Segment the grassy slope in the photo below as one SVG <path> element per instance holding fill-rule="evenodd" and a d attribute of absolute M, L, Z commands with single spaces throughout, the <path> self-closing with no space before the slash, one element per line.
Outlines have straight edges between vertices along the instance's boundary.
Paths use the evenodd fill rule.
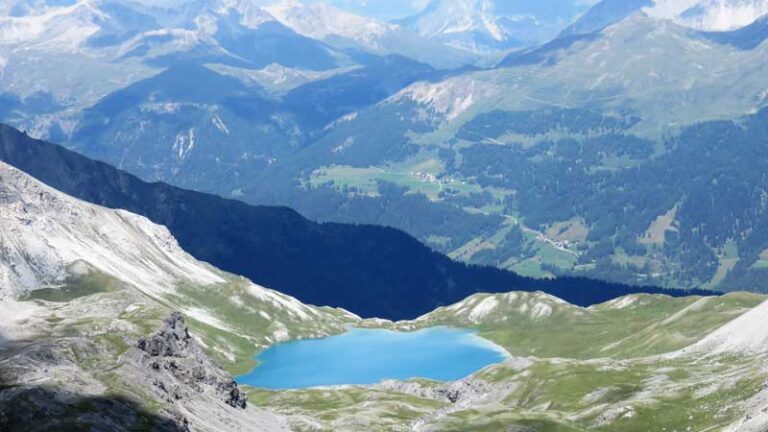
<path fill-rule="evenodd" d="M 743 402 L 761 390 L 768 373 L 755 359 L 731 358 L 699 362 L 693 368 L 690 359 L 677 360 L 589 361 L 553 359 L 538 359 L 521 368 L 507 364 L 491 367 L 476 375 L 474 379 L 488 383 L 495 392 L 501 389 L 499 397 L 466 406 L 379 389 L 347 388 L 275 392 L 250 389 L 250 398 L 258 404 L 291 416 L 297 430 L 354 431 L 353 422 L 360 422 L 371 431 L 419 430 L 440 431 L 488 431 L 511 430 L 525 426 L 536 432 L 593 430 L 614 432 L 660 430 L 697 431 L 720 430 L 745 415 Z M 306 423 L 309 417 L 315 422 Z M 422 430 L 413 426 L 423 425 Z"/>
<path fill-rule="evenodd" d="M 687 346 L 765 300 L 764 296 L 748 293 L 737 293 L 719 297 L 702 298 L 698 297 L 673 298 L 649 295 L 633 295 L 587 309 L 576 307 L 544 294 L 513 293 L 498 295 L 477 295 L 451 307 L 441 308 L 415 321 L 399 324 L 399 327 L 423 327 L 441 325 L 474 328 L 484 337 L 502 346 L 515 356 L 559 357 L 584 359 L 605 357 L 618 358 L 632 358 L 666 353 Z"/>
<path fill-rule="evenodd" d="M 245 373 L 255 367 L 254 353 L 274 343 L 286 340 L 320 337 L 343 332 L 347 325 L 355 322 L 359 319 L 341 310 L 328 308 L 319 308 L 303 305 L 281 294 L 270 296 L 259 295 L 253 288 L 253 284 L 244 279 L 224 274 L 227 283 L 206 287 L 196 286 L 180 286 L 175 294 L 168 297 L 169 301 L 180 309 L 203 311 L 210 317 L 201 316 L 197 313 L 191 313 L 191 326 L 214 357 L 235 375 Z M 285 307 L 286 303 L 295 307 Z"/>
<path fill-rule="evenodd" d="M 453 77 L 421 92 L 416 99 L 426 103 L 419 112 L 463 100 L 468 89 L 473 89 L 471 103 L 465 111 L 457 110 L 454 115 L 432 119 L 437 129 L 424 132 L 412 132 L 411 139 L 423 149 L 410 159 L 371 166 L 326 166 L 315 169 L 312 184 L 332 183 L 338 187 L 355 187 L 367 194 L 376 194 L 374 180 L 386 180 L 407 188 L 410 193 L 422 193 L 434 200 L 443 186 L 455 188 L 463 196 L 479 191 L 490 191 L 486 184 L 447 169 L 435 149 L 450 147 L 458 148 L 473 145 L 456 134 L 467 122 L 496 109 L 517 112 L 553 107 L 587 107 L 598 112 L 613 113 L 630 113 L 643 120 L 632 128 L 630 134 L 655 140 L 658 153 L 665 151 L 662 138 L 676 133 L 685 126 L 708 120 L 731 119 L 750 113 L 764 104 L 765 44 L 754 51 L 747 51 L 701 39 L 671 23 L 660 24 L 654 20 L 638 15 L 608 30 L 599 38 L 579 43 L 558 53 L 557 61 L 484 71 Z M 588 267 L 578 265 L 573 255 L 559 253 L 544 242 L 532 238 L 529 247 L 536 251 L 535 256 L 507 256 L 508 261 L 484 261 L 482 256 L 477 258 L 480 262 L 514 270 L 527 276 L 538 277 L 552 276 L 546 267 L 552 266 L 569 273 L 593 270 L 596 263 L 591 259 Z M 618 247 L 610 256 L 619 271 L 628 261 L 648 275 L 675 272 L 680 263 L 658 258 L 658 251 L 651 248 L 652 242 L 645 240 L 649 251 L 628 257 Z M 672 286 L 698 286 L 717 287 L 735 266 L 737 257 L 723 257 L 716 273 L 694 282 L 674 279 L 657 281 Z M 501 243 L 481 232 L 472 232 L 476 237 L 457 249 L 443 250 L 466 260 L 472 259 L 472 246 L 479 243 L 492 247 L 502 247 Z M 530 145 L 531 135 L 485 139 L 487 144 Z M 438 183 L 413 176 L 411 167 L 425 165 L 438 168 L 425 171 L 437 176 Z M 567 138 L 583 139 L 578 134 L 551 130 L 547 135 L 539 137 L 533 142 Z M 638 161 L 608 160 L 595 169 L 614 170 L 635 165 Z M 496 191 L 509 198 L 506 202 L 514 204 L 517 190 Z M 660 231 L 650 238 L 663 245 L 663 224 L 655 224 Z M 716 90 L 736 82 L 740 83 L 738 92 Z M 508 210 L 491 210 L 492 215 L 500 215 L 517 206 L 507 205 Z M 596 241 L 580 242 L 586 248 L 596 248 Z M 429 236 L 411 229 L 422 240 L 427 241 Z M 633 280 L 630 271 L 622 274 L 623 280 Z M 379 117 L 385 122 L 387 114 L 382 107 Z M 672 214 L 658 214 L 662 222 Z M 456 183 L 441 185 L 439 180 L 449 180 Z M 572 165 L 577 168 L 582 160 L 572 160 Z M 727 57 L 728 62 L 712 61 Z"/>
<path fill-rule="evenodd" d="M 389 326 L 407 330 L 437 325 L 451 325 L 478 329 L 481 335 L 503 346 L 514 355 L 529 357 L 524 361 L 512 361 L 484 369 L 471 379 L 489 385 L 487 393 L 496 395 L 489 399 L 463 406 L 419 396 L 418 392 L 394 392 L 390 389 L 353 387 L 276 392 L 250 389 L 251 399 L 291 416 L 295 430 L 352 431 L 357 420 L 373 431 L 421 430 L 440 431 L 478 431 L 523 430 L 552 432 L 598 430 L 603 431 L 690 430 L 694 431 L 719 430 L 744 415 L 743 401 L 760 391 L 768 375 L 759 357 L 735 357 L 698 360 L 690 358 L 671 359 L 653 356 L 684 347 L 765 300 L 763 296 L 739 293 L 712 299 L 691 298 L 675 299 L 659 296 L 632 296 L 588 309 L 577 308 L 542 294 L 478 295 L 451 307 L 440 309 L 416 321 L 393 324 L 367 322 L 372 326 Z M 440 384 L 416 381 L 423 390 Z"/>
<path fill-rule="evenodd" d="M 45 307 L 48 315 L 39 324 L 49 340 L 67 348 L 67 356 L 87 379 L 101 384 L 108 392 L 142 400 L 150 412 L 159 410 L 165 405 L 120 375 L 120 356 L 126 353 L 139 337 L 152 333 L 172 308 L 187 311 L 192 332 L 200 338 L 210 354 L 236 375 L 253 367 L 253 352 L 276 341 L 339 333 L 349 324 L 410 330 L 439 324 L 472 328 L 517 356 L 528 357 L 487 368 L 471 378 L 486 387 L 485 398 L 458 405 L 428 395 L 441 384 L 418 380 L 411 383 L 418 391 L 381 386 L 275 392 L 249 389 L 251 403 L 288 415 L 290 424 L 298 431 L 408 431 L 412 430 L 463 431 L 531 430 L 536 431 L 640 431 L 661 425 L 670 430 L 718 430 L 745 414 L 742 402 L 758 392 L 768 377 L 759 357 L 705 359 L 648 357 L 684 347 L 765 299 L 761 296 L 742 293 L 707 299 L 635 295 L 584 310 L 541 293 L 478 295 L 410 322 L 361 321 L 341 311 L 298 305 L 281 295 L 256 289 L 246 280 L 222 273 L 227 282 L 210 287 L 182 286 L 162 299 L 152 299 L 100 273 L 70 279 L 67 291 L 78 294 L 64 301 L 27 300 Z M 93 289 L 96 281 L 105 281 L 103 289 Z"/>
<path fill-rule="evenodd" d="M 296 339 L 326 335 L 342 332 L 346 324 L 358 319 L 343 311 L 305 306 L 285 296 L 256 287 L 244 279 L 221 273 L 227 282 L 209 287 L 179 285 L 175 291 L 160 298 L 153 298 L 105 274 L 91 270 L 89 274 L 69 276 L 63 286 L 34 291 L 21 300 L 39 306 L 37 312 L 27 325 L 36 344 L 41 347 L 48 346 L 55 352 L 57 366 L 44 374 L 53 380 L 50 384 L 67 388 L 85 388 L 89 392 L 102 393 L 124 397 L 139 403 L 152 414 L 166 407 L 166 403 L 130 378 L 132 372 L 121 358 L 135 347 L 138 339 L 154 333 L 173 310 L 181 310 L 186 314 L 191 333 L 198 339 L 210 356 L 233 374 L 243 373 L 255 367 L 253 356 L 257 350 L 282 339 Z"/>

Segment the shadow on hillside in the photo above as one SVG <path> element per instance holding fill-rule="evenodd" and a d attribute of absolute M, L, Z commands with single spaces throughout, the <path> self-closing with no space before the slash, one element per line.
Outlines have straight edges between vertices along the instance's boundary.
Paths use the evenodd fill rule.
<path fill-rule="evenodd" d="M 14 367 L 9 367 L 18 352 L 18 348 L 7 342 L 0 349 L 0 432 L 46 432 L 50 431 L 65 432 L 96 431 L 101 432 L 136 431 L 181 432 L 188 430 L 182 420 L 178 421 L 149 412 L 135 401 L 119 396 L 85 396 L 46 385 L 20 384 L 15 377 Z M 51 362 L 55 361 L 55 355 L 49 352 L 50 358 L 36 358 L 35 364 Z M 0 340 L 7 340 L 0 331 Z"/>

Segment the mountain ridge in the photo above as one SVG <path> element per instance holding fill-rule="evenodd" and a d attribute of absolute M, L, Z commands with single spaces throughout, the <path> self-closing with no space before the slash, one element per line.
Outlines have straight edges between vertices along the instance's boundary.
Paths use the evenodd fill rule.
<path fill-rule="evenodd" d="M 410 236 L 391 228 L 310 222 L 291 210 L 257 207 L 200 193 L 186 191 L 160 183 L 149 184 L 100 162 L 95 162 L 55 145 L 31 139 L 8 126 L 0 128 L 0 159 L 20 168 L 74 196 L 108 207 L 128 209 L 169 227 L 182 246 L 198 258 L 231 272 L 244 275 L 266 286 L 274 287 L 309 303 L 342 307 L 363 316 L 394 318 L 416 317 L 441 305 L 460 300 L 470 294 L 483 291 L 504 292 L 515 289 L 532 290 L 542 289 L 578 304 L 589 305 L 634 292 L 661 292 L 684 295 L 694 293 L 711 294 L 707 291 L 678 291 L 655 288 L 636 288 L 576 278 L 551 281 L 523 278 L 510 272 L 458 263 L 423 246 Z M 254 225 L 263 228 L 255 232 Z"/>
<path fill-rule="evenodd" d="M 289 159 L 272 165 L 257 182 L 243 188 L 243 199 L 289 205 L 317 220 L 360 221 L 391 224 L 465 261 L 523 269 L 533 276 L 581 272 L 620 281 L 694 287 L 703 285 L 761 290 L 758 275 L 762 270 L 757 234 L 749 241 L 740 240 L 752 230 L 736 234 L 727 218 L 705 226 L 718 227 L 733 240 L 701 238 L 698 219 L 733 207 L 695 209 L 710 192 L 703 179 L 721 174 L 711 167 L 722 165 L 694 149 L 716 149 L 715 139 L 733 140 L 742 146 L 727 146 L 729 162 L 760 154 L 761 120 L 766 115 L 765 74 L 766 43 L 745 50 L 705 38 L 701 32 L 667 21 L 659 21 L 643 14 L 635 14 L 596 33 L 558 39 L 539 48 L 510 54 L 510 65 L 453 76 L 440 81 L 415 83 L 386 100 L 333 127 Z M 656 164 L 664 164 L 669 176 L 684 166 L 696 170 L 673 184 L 659 183 L 646 175 Z M 752 172 L 733 165 L 729 189 L 749 196 L 753 180 L 741 181 Z M 745 199 L 734 202 L 757 224 L 756 201 Z M 432 223 L 434 213 L 453 219 L 448 228 Z M 681 163 L 696 155 L 705 159 L 694 165 Z M 592 201 L 602 201 L 591 210 L 584 209 Z M 691 226 L 680 226 L 682 216 Z M 285 186 L 299 180 L 300 187 Z M 676 189 L 687 183 L 685 193 Z"/>
<path fill-rule="evenodd" d="M 10 220 L 0 226 L 0 239 L 44 271 L 49 268 L 29 234 L 48 230 L 44 249 L 49 255 L 68 250 L 69 277 L 54 285 L 45 280 L 0 301 L 0 355 L 4 367 L 0 379 L 0 426 L 59 428 L 130 430 L 230 432 L 256 429 L 272 432 L 292 430 L 310 425 L 336 431 L 357 431 L 361 421 L 373 432 L 429 428 L 438 431 L 524 426 L 544 430 L 556 427 L 570 431 L 593 430 L 612 432 L 658 423 L 676 429 L 714 427 L 760 431 L 768 420 L 762 411 L 767 377 L 764 328 L 753 338 L 747 331 L 766 312 L 765 296 L 741 292 L 713 297 L 624 296 L 586 309 L 541 292 L 477 294 L 409 321 L 364 320 L 343 310 L 314 307 L 193 259 L 176 245 L 165 228 L 127 211 L 104 208 L 67 195 L 0 161 L 0 216 Z M 231 377 L 254 368 L 253 352 L 283 342 L 341 334 L 353 326 L 407 332 L 442 325 L 467 328 L 512 354 L 506 361 L 491 365 L 459 381 L 443 383 L 419 379 L 282 392 L 240 387 Z M 189 279 L 189 272 L 167 272 L 179 259 L 215 278 Z M 15 268 L 13 254 L 0 256 L 0 270 Z M 143 280 L 134 280 L 121 267 L 140 267 Z M 716 343 L 724 335 L 739 335 L 737 344 Z M 114 254 L 118 256 L 119 266 L 104 266 Z M 105 216 L 114 218 L 115 226 L 104 227 Z M 120 242 L 130 232 L 138 241 Z M 157 243 L 166 253 L 154 254 Z M 718 349 L 708 352 L 713 338 Z"/>
<path fill-rule="evenodd" d="M 395 22 L 425 37 L 441 41 L 457 48 L 486 54 L 513 48 L 518 48 L 542 43 L 555 36 L 564 24 L 579 14 L 585 7 L 577 2 L 566 0 L 551 0 L 535 2 L 519 2 L 511 3 L 492 0 L 465 0 L 455 1 L 433 0 L 418 14 Z"/>

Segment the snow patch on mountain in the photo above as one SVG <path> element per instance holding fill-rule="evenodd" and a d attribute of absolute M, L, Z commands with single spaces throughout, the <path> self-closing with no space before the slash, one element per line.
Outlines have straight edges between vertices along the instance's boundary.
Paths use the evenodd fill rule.
<path fill-rule="evenodd" d="M 592 1 L 555 0 L 541 3 L 534 1 L 478 0 L 434 0 L 420 14 L 398 21 L 398 23 L 424 37 L 443 42 L 455 48 L 477 53 L 490 53 L 517 47 L 536 45 L 552 39 L 567 25 L 587 10 Z"/>
<path fill-rule="evenodd" d="M 420 35 L 431 37 L 443 34 L 456 34 L 476 31 L 490 35 L 494 40 L 501 41 L 505 38 L 493 14 L 493 2 L 489 0 L 454 0 L 441 2 L 432 6 L 431 10 L 415 23 L 414 27 Z"/>
<path fill-rule="evenodd" d="M 251 29 L 255 29 L 266 23 L 276 21 L 275 17 L 271 15 L 268 11 L 261 7 L 251 0 L 220 0 L 221 8 L 217 11 L 222 15 L 227 15 L 231 12 L 238 14 L 240 18 L 240 24 Z"/>
<path fill-rule="evenodd" d="M 668 19 L 673 20 L 682 25 L 700 30 L 715 31 L 727 31 L 747 26 L 768 13 L 768 0 L 656 0 L 654 5 L 643 10 L 650 16 L 659 19 Z"/>
<path fill-rule="evenodd" d="M 701 0 L 654 0 L 654 5 L 643 9 L 650 17 L 665 19 L 673 19 L 678 17 L 685 11 L 695 6 Z"/>
<path fill-rule="evenodd" d="M 179 281 L 206 285 L 223 281 L 216 273 L 184 252 L 166 228 L 154 224 L 147 219 L 124 211 L 106 209 L 71 198 L 43 184 L 10 166 L 0 162 L 0 269 L 0 297 L 7 298 L 29 290 L 61 284 L 70 274 L 70 267 L 81 260 L 100 271 L 113 276 L 145 292 L 154 293 L 171 291 Z"/>
<path fill-rule="evenodd" d="M 379 39 L 387 33 L 400 30 L 399 26 L 356 15 L 342 10 L 325 3 L 303 3 L 297 0 L 287 0 L 268 6 L 264 8 L 279 21 L 300 34 L 310 37 L 323 40 L 333 36 L 338 36 L 350 39 L 368 48 L 380 49 Z"/>
<path fill-rule="evenodd" d="M 15 45 L 24 44 L 23 49 L 36 48 L 55 50 L 72 50 L 81 46 L 83 42 L 99 30 L 98 21 L 109 19 L 106 15 L 97 8 L 91 0 L 83 0 L 73 5 L 56 8 L 50 8 L 39 14 L 32 14 L 19 17 L 9 16 L 0 16 L 0 45 Z"/>
<path fill-rule="evenodd" d="M 177 155 L 180 160 L 185 160 L 194 148 L 196 143 L 196 137 L 194 128 L 190 128 L 187 132 L 183 132 L 176 135 L 174 143 L 172 149 Z"/>
<path fill-rule="evenodd" d="M 212 117 L 212 121 L 215 127 L 221 132 L 227 135 L 230 135 L 230 132 L 228 128 L 218 113 L 214 113 Z"/>
<path fill-rule="evenodd" d="M 401 55 L 440 68 L 455 68 L 477 61 L 476 56 L 466 51 L 457 49 L 442 41 L 417 34 L 412 28 L 396 23 L 385 22 L 372 18 L 358 15 L 324 2 L 303 2 L 296 0 L 285 0 L 265 7 L 279 22 L 300 34 L 312 38 L 322 40 L 331 45 L 341 49 L 356 48 L 382 55 L 389 54 Z"/>
<path fill-rule="evenodd" d="M 57 54 L 68 51 L 79 50 L 104 54 L 100 46 L 90 46 L 86 42 L 93 36 L 102 31 L 109 31 L 113 27 L 124 28 L 133 38 L 121 47 L 122 55 L 149 40 L 155 45 L 179 44 L 183 47 L 213 36 L 225 26 L 255 29 L 268 22 L 277 20 L 251 0 L 212 0 L 182 2 L 175 6 L 167 2 L 149 5 L 132 2 L 121 6 L 150 20 L 154 19 L 159 28 L 139 28 L 131 15 L 124 16 L 108 3 L 95 0 L 79 0 L 70 5 L 60 6 L 55 3 L 51 5 L 30 7 L 26 14 L 18 16 L 0 16 L 0 45 L 18 46 L 22 49 L 47 49 Z M 171 41 L 158 42 L 169 36 Z"/>

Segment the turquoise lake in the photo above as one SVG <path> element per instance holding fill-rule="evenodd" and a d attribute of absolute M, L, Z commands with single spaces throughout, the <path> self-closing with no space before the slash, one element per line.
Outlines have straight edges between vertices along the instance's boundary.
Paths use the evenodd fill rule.
<path fill-rule="evenodd" d="M 452 381 L 466 377 L 486 366 L 504 361 L 508 355 L 502 348 L 468 330 L 443 327 L 436 327 L 410 333 L 382 330 L 354 329 L 344 334 L 320 339 L 307 340 L 278 344 L 265 350 L 256 357 L 260 365 L 250 373 L 237 378 L 240 383 L 259 388 L 274 389 L 294 389 L 333 385 L 372 384 L 391 379 L 402 380 L 413 378 L 426 378 L 439 381 Z"/>

